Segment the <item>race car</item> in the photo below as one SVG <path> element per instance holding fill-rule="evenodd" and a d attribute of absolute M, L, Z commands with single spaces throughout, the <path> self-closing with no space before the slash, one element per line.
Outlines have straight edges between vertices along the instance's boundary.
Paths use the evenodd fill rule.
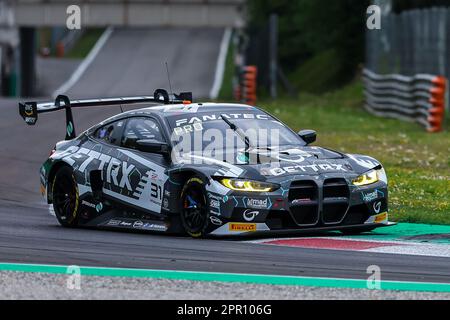
<path fill-rule="evenodd" d="M 312 145 L 316 140 L 316 131 L 304 130 L 296 133 L 274 116 L 257 107 L 242 104 L 220 103 L 193 103 L 192 93 L 170 94 L 159 88 L 153 96 L 80 100 L 71 101 L 67 96 L 58 96 L 55 101 L 42 103 L 32 102 L 19 103 L 19 112 L 27 124 L 34 125 L 38 119 L 38 114 L 60 110 L 66 110 L 66 139 L 57 143 L 40 170 L 41 191 L 60 224 L 65 227 L 87 227 L 146 231 L 189 235 L 195 238 L 210 236 L 257 235 L 338 230 L 346 234 L 358 234 L 394 224 L 388 221 L 388 184 L 385 170 L 380 162 L 369 156 L 344 153 Z M 136 105 L 136 110 L 123 112 L 101 122 L 76 136 L 72 113 L 72 108 L 83 107 L 113 106 Z"/>

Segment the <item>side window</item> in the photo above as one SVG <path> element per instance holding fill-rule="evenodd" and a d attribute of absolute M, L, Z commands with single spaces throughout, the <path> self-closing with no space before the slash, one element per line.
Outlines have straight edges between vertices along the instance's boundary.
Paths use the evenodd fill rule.
<path fill-rule="evenodd" d="M 110 144 L 116 145 L 120 145 L 121 138 L 125 122 L 124 120 L 120 120 L 109 124 L 104 126 L 100 128 L 94 133 L 94 137 L 99 140 L 103 141 Z"/>
<path fill-rule="evenodd" d="M 122 146 L 134 149 L 136 146 L 136 141 L 141 140 L 153 140 L 159 142 L 164 142 L 164 138 L 161 132 L 160 128 L 158 124 L 155 120 L 148 118 L 130 118 L 127 123 L 123 134 L 122 141 Z"/>

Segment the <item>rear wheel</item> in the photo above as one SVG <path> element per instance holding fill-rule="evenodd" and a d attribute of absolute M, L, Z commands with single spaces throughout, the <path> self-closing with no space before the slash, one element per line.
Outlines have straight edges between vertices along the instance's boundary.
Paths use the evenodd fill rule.
<path fill-rule="evenodd" d="M 79 211 L 79 194 L 77 184 L 73 175 L 73 172 L 71 168 L 64 166 L 57 172 L 52 185 L 53 205 L 54 211 L 57 219 L 60 224 L 65 227 L 74 227 L 78 225 Z"/>
<path fill-rule="evenodd" d="M 206 193 L 203 181 L 197 177 L 193 177 L 186 182 L 181 193 L 181 221 L 184 229 L 189 236 L 196 238 L 204 237 L 207 233 L 209 225 L 209 210 L 206 198 Z"/>

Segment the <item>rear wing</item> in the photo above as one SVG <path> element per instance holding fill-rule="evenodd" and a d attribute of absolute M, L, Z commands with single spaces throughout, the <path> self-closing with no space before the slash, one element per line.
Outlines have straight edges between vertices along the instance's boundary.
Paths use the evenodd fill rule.
<path fill-rule="evenodd" d="M 66 140 L 70 140 L 76 137 L 74 124 L 73 121 L 72 108 L 106 106 L 122 106 L 146 103 L 169 104 L 176 104 L 183 103 L 187 101 L 192 102 L 192 92 L 186 92 L 178 94 L 169 95 L 167 91 L 163 89 L 157 89 L 153 96 L 129 97 L 76 100 L 71 101 L 66 95 L 59 95 L 54 102 L 44 102 L 40 103 L 36 102 L 29 102 L 19 103 L 19 113 L 28 125 L 35 125 L 38 119 L 38 114 L 57 111 L 64 109 L 66 112 Z"/>

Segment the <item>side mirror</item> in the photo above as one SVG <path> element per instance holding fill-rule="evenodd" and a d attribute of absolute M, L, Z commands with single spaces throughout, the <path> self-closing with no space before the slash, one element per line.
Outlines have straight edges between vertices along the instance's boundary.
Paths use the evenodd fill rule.
<path fill-rule="evenodd" d="M 298 134 L 308 145 L 313 143 L 315 142 L 317 138 L 317 134 L 316 131 L 312 130 L 301 130 Z"/>
<path fill-rule="evenodd" d="M 163 142 L 161 142 L 154 140 L 150 140 L 144 139 L 146 140 L 137 140 L 136 143 L 136 149 L 140 151 L 145 152 L 161 154 L 166 156 L 170 155 L 170 148 L 168 144 Z"/>

